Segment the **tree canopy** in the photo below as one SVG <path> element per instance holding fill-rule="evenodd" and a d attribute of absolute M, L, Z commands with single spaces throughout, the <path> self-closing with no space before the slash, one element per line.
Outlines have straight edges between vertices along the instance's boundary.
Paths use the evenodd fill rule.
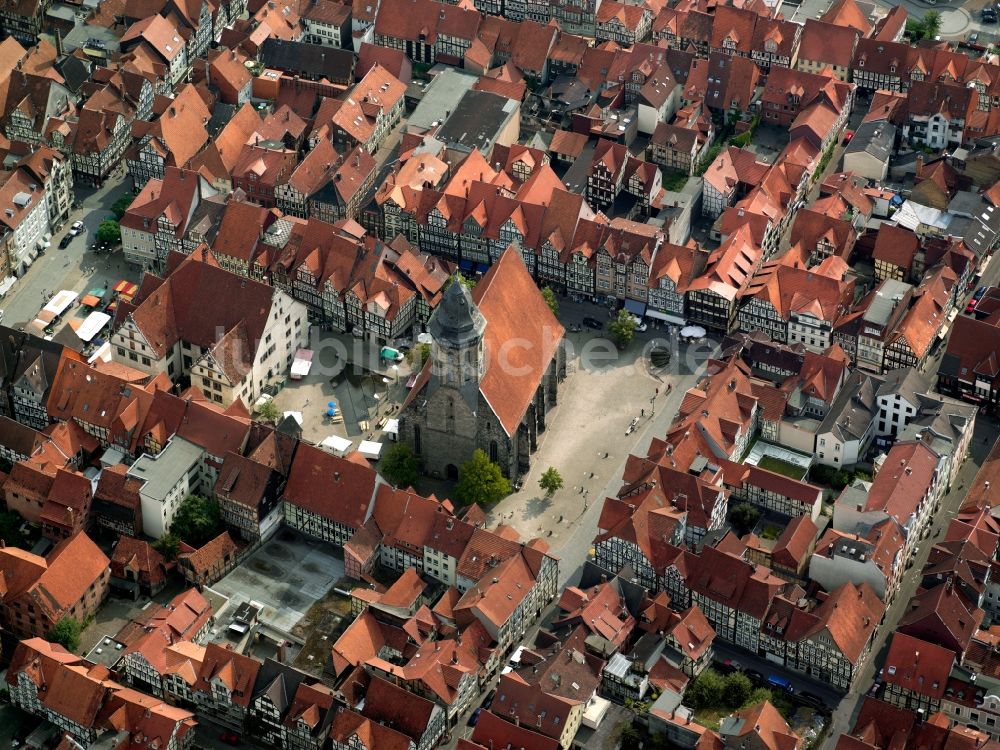
<path fill-rule="evenodd" d="M 407 444 L 398 442 L 391 445 L 386 451 L 379 462 L 379 471 L 390 483 L 399 488 L 407 488 L 415 485 L 420 476 L 418 460 Z"/>
<path fill-rule="evenodd" d="M 111 245 L 118 244 L 121 240 L 121 233 L 118 221 L 111 219 L 107 219 L 102 221 L 98 228 L 95 236 L 97 241 L 102 243 Z"/>
<path fill-rule="evenodd" d="M 922 40 L 929 39 L 933 39 L 939 34 L 941 23 L 941 15 L 938 11 L 930 10 L 925 13 L 921 19 L 911 18 L 906 21 L 906 30 L 912 41 L 916 42 Z"/>
<path fill-rule="evenodd" d="M 167 533 L 153 543 L 152 547 L 163 556 L 165 561 L 170 562 L 176 559 L 180 545 L 180 540 L 175 534 Z"/>
<path fill-rule="evenodd" d="M 80 647 L 80 638 L 82 627 L 81 623 L 73 617 L 68 616 L 64 616 L 56 622 L 46 635 L 46 639 L 54 643 L 58 643 L 71 652 L 75 652 Z"/>
<path fill-rule="evenodd" d="M 541 291 L 542 297 L 554 315 L 558 316 L 559 306 L 558 301 L 552 289 L 548 287 L 544 287 Z"/>
<path fill-rule="evenodd" d="M 541 476 L 538 483 L 541 489 L 545 492 L 546 496 L 550 496 L 563 487 L 564 483 L 560 473 L 553 467 L 549 467 Z"/>
<path fill-rule="evenodd" d="M 624 348 L 631 343 L 635 336 L 636 327 L 636 323 L 632 315 L 623 309 L 612 319 L 608 325 L 608 331 L 611 338 L 618 348 Z"/>
<path fill-rule="evenodd" d="M 755 506 L 746 502 L 737 504 L 733 507 L 730 513 L 730 522 L 737 530 L 741 535 L 747 533 L 753 529 L 759 519 L 761 514 L 759 509 Z"/>
<path fill-rule="evenodd" d="M 504 477 L 500 468 L 497 464 L 491 462 L 485 452 L 477 448 L 470 459 L 459 468 L 459 479 L 455 489 L 456 498 L 466 504 L 492 505 L 510 493 L 511 489 L 509 481 Z"/>
<path fill-rule="evenodd" d="M 202 497 L 198 495 L 189 495 L 178 507 L 170 527 L 170 532 L 191 546 L 197 548 L 214 539 L 221 531 L 221 518 L 218 504 L 214 499 Z"/>
<path fill-rule="evenodd" d="M 269 399 L 258 408 L 258 413 L 261 420 L 272 424 L 276 423 L 281 416 L 281 412 L 277 405 L 273 399 Z"/>
<path fill-rule="evenodd" d="M 121 220 L 134 199 L 132 195 L 126 194 L 118 199 L 111 207 L 111 210 L 117 220 Z"/>

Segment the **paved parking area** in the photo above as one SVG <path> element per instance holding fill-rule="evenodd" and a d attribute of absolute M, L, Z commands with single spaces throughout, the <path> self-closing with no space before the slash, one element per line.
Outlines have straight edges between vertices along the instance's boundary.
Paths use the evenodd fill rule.
<path fill-rule="evenodd" d="M 314 603 L 321 599 L 344 574 L 343 561 L 333 555 L 328 545 L 305 537 L 287 529 L 282 529 L 244 562 L 211 588 L 231 600 L 233 607 L 250 600 L 263 604 L 259 618 L 266 625 L 283 633 L 289 633 Z"/>

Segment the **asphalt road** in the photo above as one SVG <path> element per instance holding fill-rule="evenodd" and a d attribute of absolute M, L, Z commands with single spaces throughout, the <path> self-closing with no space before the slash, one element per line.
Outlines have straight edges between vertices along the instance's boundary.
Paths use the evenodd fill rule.
<path fill-rule="evenodd" d="M 53 293 L 63 289 L 74 289 L 86 278 L 85 286 L 99 286 L 106 279 L 121 275 L 126 269 L 119 250 L 110 257 L 112 267 L 108 268 L 109 256 L 98 256 L 93 253 L 94 235 L 101 222 L 109 216 L 110 206 L 121 196 L 130 192 L 125 180 L 108 180 L 100 190 L 76 188 L 76 196 L 82 207 L 71 211 L 70 220 L 63 229 L 52 237 L 50 248 L 30 266 L 26 273 L 4 297 L 0 304 L 4 311 L 3 323 L 14 328 L 32 320 L 44 302 L 44 293 Z M 76 220 L 83 220 L 86 230 L 64 249 L 58 247 L 59 242 Z M 91 275 L 85 271 L 92 266 L 95 270 Z"/>

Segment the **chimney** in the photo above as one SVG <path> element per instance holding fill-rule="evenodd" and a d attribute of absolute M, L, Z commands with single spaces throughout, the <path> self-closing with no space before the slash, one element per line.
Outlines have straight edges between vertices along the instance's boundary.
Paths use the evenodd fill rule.
<path fill-rule="evenodd" d="M 335 470 L 334 475 L 334 481 L 339 482 L 340 480 L 340 472 Z"/>

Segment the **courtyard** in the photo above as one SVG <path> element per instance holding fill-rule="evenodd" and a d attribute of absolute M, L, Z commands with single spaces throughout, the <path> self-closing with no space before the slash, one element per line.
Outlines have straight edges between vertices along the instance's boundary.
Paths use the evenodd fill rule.
<path fill-rule="evenodd" d="M 318 445 L 331 436 L 351 440 L 353 450 L 364 440 L 387 442 L 395 437 L 384 430 L 389 419 L 395 417 L 406 396 L 406 382 L 412 371 L 406 360 L 396 363 L 382 361 L 379 357 L 380 345 L 367 340 L 360 341 L 347 334 L 337 334 L 324 331 L 312 336 L 313 362 L 310 372 L 300 380 L 287 379 L 273 399 L 279 413 L 300 413 L 303 438 Z M 336 416 L 328 417 L 329 403 L 335 404 Z"/>
<path fill-rule="evenodd" d="M 214 591 L 230 600 L 232 608 L 248 600 L 262 605 L 259 619 L 265 626 L 287 635 L 316 602 L 325 596 L 344 573 L 343 561 L 333 555 L 328 545 L 303 536 L 283 527 L 270 540 L 212 587 Z"/>

